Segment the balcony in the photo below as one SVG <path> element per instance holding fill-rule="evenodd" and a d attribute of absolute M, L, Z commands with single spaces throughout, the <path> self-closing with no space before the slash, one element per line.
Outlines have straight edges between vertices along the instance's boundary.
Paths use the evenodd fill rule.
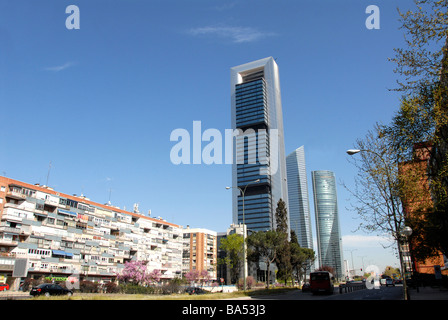
<path fill-rule="evenodd" d="M 17 246 L 18 244 L 18 240 L 5 239 L 1 238 L 0 239 L 0 246 Z"/>
<path fill-rule="evenodd" d="M 8 233 L 19 234 L 21 233 L 21 229 L 20 228 L 16 228 L 5 226 L 0 226 L 0 233 Z"/>
<path fill-rule="evenodd" d="M 26 195 L 15 191 L 8 191 L 6 194 L 7 197 L 19 200 L 24 200 L 26 199 Z"/>

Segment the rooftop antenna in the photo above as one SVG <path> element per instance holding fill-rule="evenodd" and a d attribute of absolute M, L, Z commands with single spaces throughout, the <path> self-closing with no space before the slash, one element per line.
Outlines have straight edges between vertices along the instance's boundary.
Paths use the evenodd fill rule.
<path fill-rule="evenodd" d="M 52 161 L 49 162 L 49 167 L 47 175 L 46 184 L 47 187 L 48 185 L 49 177 L 51 169 L 52 163 Z"/>

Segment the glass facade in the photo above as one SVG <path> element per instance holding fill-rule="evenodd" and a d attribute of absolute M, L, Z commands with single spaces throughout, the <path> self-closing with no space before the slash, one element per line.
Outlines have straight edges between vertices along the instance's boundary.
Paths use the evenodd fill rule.
<path fill-rule="evenodd" d="M 238 129 L 240 134 L 236 136 L 233 145 L 234 154 L 232 172 L 233 198 L 233 224 L 245 223 L 250 231 L 270 230 L 275 228 L 274 214 L 277 203 L 281 197 L 287 204 L 286 168 L 284 152 L 283 131 L 278 73 L 277 66 L 273 58 L 268 58 L 231 68 L 232 128 L 234 130 Z M 273 170 L 270 160 L 272 135 L 271 129 L 276 129 L 278 134 L 278 149 L 278 170 Z M 244 190 L 244 204 L 241 190 Z"/>
<path fill-rule="evenodd" d="M 335 176 L 333 172 L 329 171 L 312 171 L 312 179 L 317 235 L 318 252 L 319 266 L 329 266 L 333 268 L 335 273 L 335 277 L 342 278 L 344 274 L 343 266 L 342 243 L 339 223 L 337 198 Z"/>
<path fill-rule="evenodd" d="M 291 220 L 290 225 L 291 230 L 294 230 L 298 238 L 300 246 L 306 248 L 313 249 L 312 233 L 310 212 L 308 186 L 305 161 L 305 151 L 303 146 L 300 147 L 287 156 L 286 161 L 287 171 L 288 193 L 290 217 Z"/>

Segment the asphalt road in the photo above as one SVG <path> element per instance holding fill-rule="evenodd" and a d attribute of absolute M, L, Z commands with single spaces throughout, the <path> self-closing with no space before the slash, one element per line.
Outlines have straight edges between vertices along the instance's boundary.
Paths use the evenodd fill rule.
<path fill-rule="evenodd" d="M 283 294 L 264 296 L 257 296 L 245 299 L 252 300 L 403 300 L 403 290 L 402 285 L 397 285 L 393 287 L 381 287 L 377 289 L 364 289 L 346 293 L 339 293 L 339 289 L 335 288 L 334 294 L 324 294 L 314 295 L 309 292 L 303 292 L 299 290 L 290 292 Z"/>

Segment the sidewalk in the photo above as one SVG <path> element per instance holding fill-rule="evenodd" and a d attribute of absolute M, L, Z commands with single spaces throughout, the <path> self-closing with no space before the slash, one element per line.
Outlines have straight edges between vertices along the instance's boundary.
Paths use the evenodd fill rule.
<path fill-rule="evenodd" d="M 5 291 L 0 291 L 0 300 L 14 300 L 18 299 L 29 298 L 30 297 L 29 292 L 16 291 L 12 291 L 9 290 Z"/>
<path fill-rule="evenodd" d="M 419 289 L 410 288 L 409 292 L 411 301 L 412 300 L 448 300 L 448 289 L 443 287 L 435 287 L 428 286 L 424 287 L 419 287 Z"/>

